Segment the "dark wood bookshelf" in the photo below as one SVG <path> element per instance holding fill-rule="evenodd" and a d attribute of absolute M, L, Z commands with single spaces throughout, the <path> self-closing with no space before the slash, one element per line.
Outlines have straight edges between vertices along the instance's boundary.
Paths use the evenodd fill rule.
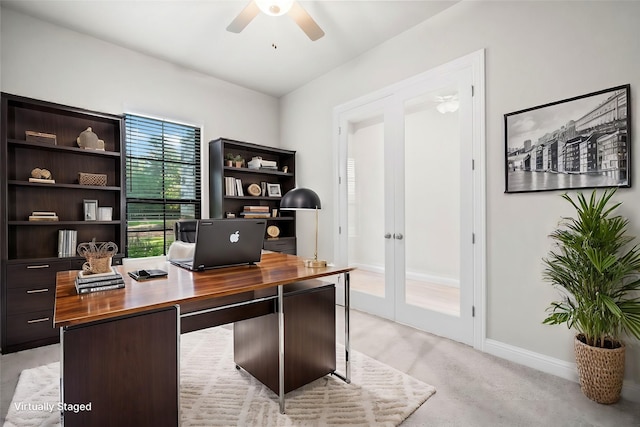
<path fill-rule="evenodd" d="M 236 218 L 243 218 L 240 214 L 246 205 L 263 206 L 268 206 L 271 213 L 273 209 L 278 209 L 278 216 L 266 218 L 267 226 L 276 225 L 280 230 L 280 235 L 275 239 L 265 235 L 264 249 L 296 254 L 296 222 L 295 211 L 279 211 L 281 197 L 257 196 L 248 195 L 247 189 L 249 185 L 265 182 L 271 184 L 279 184 L 281 195 L 294 188 L 296 184 L 295 151 L 288 150 L 224 138 L 220 138 L 209 142 L 210 194 L 210 217 L 215 218 L 225 218 L 228 212 L 234 214 Z M 244 196 L 226 194 L 225 187 L 225 177 L 231 177 L 241 180 Z M 247 167 L 249 161 L 256 156 L 260 157 L 264 160 L 275 161 L 277 166 L 277 170 L 264 169 L 251 169 Z M 244 167 L 226 166 L 226 158 L 228 154 L 239 155 L 244 159 Z M 284 165 L 288 168 L 287 173 L 282 170 Z"/>
<path fill-rule="evenodd" d="M 111 241 L 118 245 L 120 253 L 114 257 L 113 264 L 120 264 L 124 256 L 126 228 L 123 161 L 124 119 L 120 116 L 8 94 L 2 92 L 0 144 L 1 173 L 0 198 L 3 213 L 0 225 L 2 274 L 1 279 L 1 338 L 2 354 L 59 341 L 59 332 L 52 327 L 55 280 L 55 272 L 81 268 L 84 259 L 77 256 L 58 258 L 58 231 L 65 229 L 77 230 L 77 243 L 89 241 Z M 98 207 L 112 207 L 112 221 L 84 221 L 83 203 L 85 199 L 98 201 Z M 83 149 L 77 145 L 76 138 L 89 126 L 105 144 L 104 150 Z M 78 173 L 102 174 L 107 176 L 106 186 L 79 184 Z M 49 169 L 55 183 L 28 182 L 35 167 Z M 26 130 L 56 135 L 56 142 L 27 141 Z M 29 216 L 35 211 L 55 212 L 59 221 L 28 221 Z"/>

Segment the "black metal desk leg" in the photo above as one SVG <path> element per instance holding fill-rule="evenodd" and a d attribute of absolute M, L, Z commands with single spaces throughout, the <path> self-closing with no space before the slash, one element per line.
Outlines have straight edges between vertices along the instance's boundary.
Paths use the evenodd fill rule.
<path fill-rule="evenodd" d="M 345 375 L 342 375 L 336 372 L 333 374 L 347 383 L 350 383 L 350 313 L 350 276 L 349 272 L 345 272 L 344 276 L 345 281 L 344 288 L 345 295 L 344 293 L 345 304 L 344 308 L 345 324 Z"/>
<path fill-rule="evenodd" d="M 285 401 L 284 397 L 285 393 L 284 378 L 284 373 L 285 369 L 284 362 L 284 351 L 285 347 L 284 338 L 284 315 L 283 292 L 283 285 L 278 285 L 278 313 L 277 311 L 278 318 L 278 340 L 279 356 L 278 371 L 279 393 L 279 405 L 281 414 L 285 414 Z"/>

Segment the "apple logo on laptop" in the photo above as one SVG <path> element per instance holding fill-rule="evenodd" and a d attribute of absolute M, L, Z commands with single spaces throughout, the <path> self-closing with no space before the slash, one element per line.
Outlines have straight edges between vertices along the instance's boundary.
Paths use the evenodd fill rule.
<path fill-rule="evenodd" d="M 237 243 L 239 240 L 239 231 L 235 231 L 237 232 L 231 234 L 229 238 L 230 242 L 233 243 Z"/>

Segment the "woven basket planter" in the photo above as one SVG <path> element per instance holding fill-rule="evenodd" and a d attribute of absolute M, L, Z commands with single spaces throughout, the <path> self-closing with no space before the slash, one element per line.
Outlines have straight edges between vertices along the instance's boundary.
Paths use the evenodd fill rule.
<path fill-rule="evenodd" d="M 625 347 L 623 343 L 620 348 L 613 349 L 609 349 L 590 346 L 584 343 L 576 336 L 574 340 L 575 353 L 580 382 L 582 392 L 590 399 L 602 404 L 611 404 L 615 403 L 619 400 L 623 383 L 625 359 Z"/>
<path fill-rule="evenodd" d="M 112 257 L 110 256 L 108 257 L 104 257 L 100 258 L 94 257 L 87 258 L 87 262 L 85 264 L 88 266 L 83 265 L 83 270 L 88 270 L 86 271 L 94 274 L 99 273 L 108 273 L 112 271 L 111 264 L 112 266 Z"/>

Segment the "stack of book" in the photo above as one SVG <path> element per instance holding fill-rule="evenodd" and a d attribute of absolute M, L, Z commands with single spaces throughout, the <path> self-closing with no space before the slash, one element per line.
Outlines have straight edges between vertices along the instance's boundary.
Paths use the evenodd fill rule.
<path fill-rule="evenodd" d="M 121 275 L 112 268 L 112 272 L 93 274 L 80 271 L 78 274 L 75 281 L 75 286 L 78 294 L 88 293 L 109 290 L 123 288 L 125 287 L 124 281 Z"/>
<path fill-rule="evenodd" d="M 248 168 L 254 170 L 264 169 L 271 170 L 277 170 L 277 161 L 265 160 L 258 156 L 252 158 L 252 160 L 248 162 Z"/>
<path fill-rule="evenodd" d="M 58 257 L 70 257 L 75 256 L 76 252 L 77 242 L 77 230 L 58 230 Z"/>
<path fill-rule="evenodd" d="M 277 170 L 277 162 L 275 161 L 262 160 L 260 169 L 275 170 Z"/>
<path fill-rule="evenodd" d="M 58 221 L 58 217 L 56 213 L 52 212 L 35 211 L 28 217 L 29 221 Z"/>
<path fill-rule="evenodd" d="M 269 218 L 271 215 L 269 206 L 244 206 L 244 210 L 239 214 L 245 218 Z"/>

